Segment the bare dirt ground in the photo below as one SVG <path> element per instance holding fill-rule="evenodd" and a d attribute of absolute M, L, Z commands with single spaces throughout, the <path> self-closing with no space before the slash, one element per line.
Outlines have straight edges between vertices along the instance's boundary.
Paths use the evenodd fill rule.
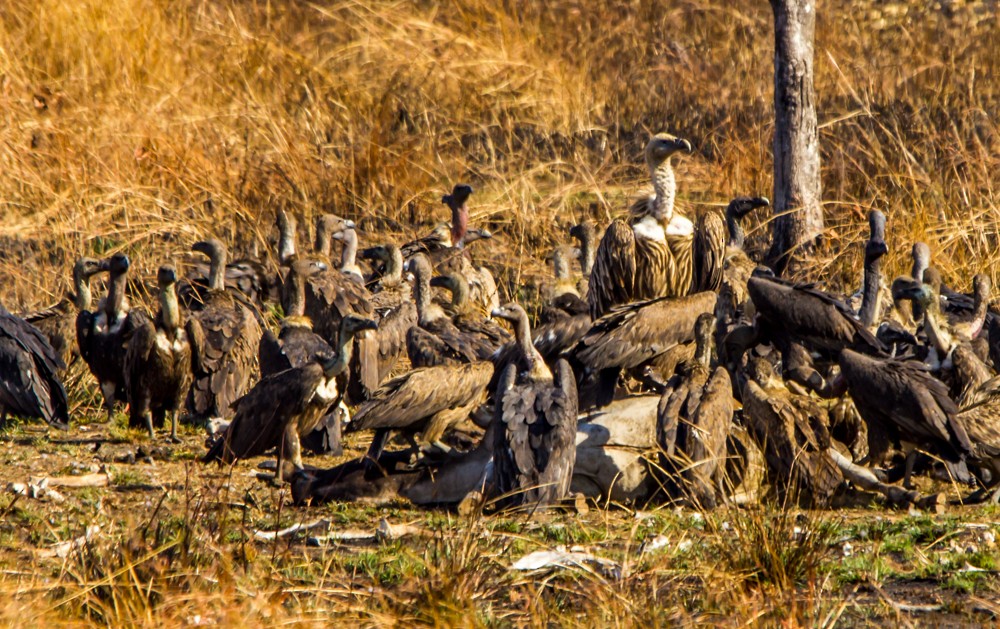
<path fill-rule="evenodd" d="M 915 624 L 970 626 L 993 623 L 1000 617 L 1000 582 L 997 578 L 1000 509 L 949 506 L 944 514 L 893 511 L 876 503 L 860 508 L 821 512 L 733 506 L 706 514 L 669 507 L 591 509 L 530 518 L 517 514 L 485 516 L 415 508 L 401 501 L 378 505 L 354 503 L 293 508 L 288 491 L 257 478 L 263 457 L 228 468 L 200 464 L 205 436 L 193 427 L 183 430 L 183 444 L 155 443 L 118 427 L 93 422 L 59 434 L 35 425 L 15 426 L 0 437 L 3 493 L 0 498 L 0 620 L 11 624 L 89 621 L 114 624 L 314 622 L 341 616 L 376 625 L 399 623 L 517 625 L 592 621 L 627 625 L 669 621 L 690 624 L 771 624 L 782 618 L 793 625 L 856 626 Z M 517 571 L 515 562 L 538 550 L 575 553 L 569 566 Z M 348 442 L 344 458 L 309 456 L 306 464 L 324 468 L 363 453 L 364 435 Z M 103 479 L 106 486 L 60 487 L 69 478 Z M 295 524 L 309 525 L 296 533 L 272 534 Z"/>

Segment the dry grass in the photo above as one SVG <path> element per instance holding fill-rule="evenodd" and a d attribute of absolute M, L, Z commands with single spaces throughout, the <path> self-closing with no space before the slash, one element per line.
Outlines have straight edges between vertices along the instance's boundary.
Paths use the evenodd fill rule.
<path fill-rule="evenodd" d="M 687 210 L 720 205 L 736 194 L 770 194 L 772 25 L 767 3 L 696 0 L 681 2 L 400 2 L 220 0 L 13 0 L 0 8 L 0 297 L 11 311 L 47 305 L 63 294 L 71 260 L 85 252 L 128 251 L 142 277 L 207 233 L 227 239 L 239 250 L 267 244 L 276 207 L 309 217 L 332 210 L 362 221 L 365 241 L 422 233 L 446 215 L 438 197 L 457 180 L 474 184 L 473 218 L 498 234 L 493 251 L 478 254 L 521 299 L 530 300 L 545 277 L 544 253 L 585 215 L 606 223 L 645 182 L 639 153 L 649 132 L 665 128 L 690 139 L 697 151 L 679 163 L 680 203 Z M 38 547 L 81 531 L 80 522 L 101 512 L 103 541 L 79 557 L 0 580 L 0 619 L 149 625 L 195 618 L 262 624 L 295 616 L 307 624 L 338 613 L 370 623 L 564 624 L 579 621 L 626 625 L 648 622 L 827 623 L 845 612 L 822 602 L 837 589 L 795 568 L 792 592 L 776 598 L 769 580 L 746 576 L 743 564 L 718 564 L 711 539 L 697 562 L 683 553 L 637 560 L 622 545 L 642 541 L 628 513 L 590 517 L 585 530 L 602 532 L 613 554 L 641 563 L 615 583 L 588 573 L 568 578 L 517 580 L 501 569 L 511 552 L 539 542 L 536 535 L 472 536 L 505 522 L 443 523 L 434 544 L 373 550 L 365 561 L 333 551 L 314 553 L 299 545 L 268 548 L 235 537 L 248 526 L 239 512 L 209 506 L 224 478 L 194 469 L 169 480 L 174 490 L 159 512 L 144 499 L 102 512 L 94 504 L 68 516 L 57 509 L 31 520 L 31 505 L 1 503 L 6 570 L 20 574 L 27 564 L 8 563 L 22 542 Z M 991 4 L 861 2 L 819 2 L 816 61 L 827 225 L 826 248 L 808 271 L 812 277 L 856 283 L 866 209 L 881 208 L 889 215 L 890 271 L 903 270 L 912 240 L 928 240 L 948 281 L 964 289 L 974 270 L 986 270 L 997 285 L 997 187 L 1000 170 L 997 17 Z M 261 524 L 300 518 L 269 498 L 275 512 L 254 511 Z M 35 444 L 5 450 L 6 461 L 29 463 Z M 759 526 L 736 527 L 751 541 L 783 526 Z M 10 531 L 16 515 L 39 539 Z M 751 234 L 752 246 L 766 244 L 766 227 Z M 809 553 L 795 560 L 815 568 Z"/>

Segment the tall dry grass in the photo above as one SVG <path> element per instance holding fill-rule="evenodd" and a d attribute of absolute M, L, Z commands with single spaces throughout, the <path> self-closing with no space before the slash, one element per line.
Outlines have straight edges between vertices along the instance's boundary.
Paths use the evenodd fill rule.
<path fill-rule="evenodd" d="M 274 209 L 284 206 L 306 217 L 333 210 L 365 221 L 367 240 L 410 235 L 445 217 L 437 198 L 456 180 L 474 183 L 474 217 L 496 231 L 502 256 L 486 256 L 505 279 L 528 285 L 545 276 L 542 256 L 572 222 L 589 215 L 602 223 L 625 207 L 625 198 L 643 186 L 641 147 L 649 132 L 666 128 L 693 140 L 695 155 L 679 164 L 681 202 L 686 209 L 721 204 L 737 193 L 770 193 L 772 19 L 766 3 L 701 0 L 679 3 L 531 2 L 291 2 L 180 0 L 41 0 L 10 2 L 0 14 L 0 191 L 6 300 L 16 307 L 37 306 L 58 294 L 70 260 L 85 251 L 128 250 L 145 273 L 211 231 L 241 247 L 266 244 Z M 901 268 L 910 241 L 928 239 L 949 279 L 964 287 L 973 265 L 991 269 L 996 258 L 997 82 L 996 16 L 987 5 L 931 10 L 903 3 L 824 2 L 819 5 L 816 60 L 830 256 L 816 261 L 816 276 L 853 278 L 865 210 L 874 206 L 888 211 L 892 241 L 891 268 Z"/>

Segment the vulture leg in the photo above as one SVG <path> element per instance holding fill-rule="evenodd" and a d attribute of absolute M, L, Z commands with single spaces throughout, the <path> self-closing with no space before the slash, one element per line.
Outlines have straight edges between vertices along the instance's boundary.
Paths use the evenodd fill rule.
<path fill-rule="evenodd" d="M 911 478 L 917 458 L 918 453 L 915 449 L 908 451 L 906 458 L 904 476 L 902 482 L 902 487 L 908 490 L 913 489 L 913 486 L 911 482 Z"/>
<path fill-rule="evenodd" d="M 113 420 L 116 386 L 114 382 L 101 382 L 100 386 L 102 393 L 107 414 L 107 420 L 110 425 Z"/>
<path fill-rule="evenodd" d="M 366 473 L 375 469 L 387 443 L 390 435 L 390 429 L 386 428 L 382 428 L 376 430 L 369 448 L 364 457 Z"/>
<path fill-rule="evenodd" d="M 143 419 L 146 427 L 149 433 L 151 440 L 155 440 L 155 433 L 152 414 L 150 410 L 147 408 L 143 414 Z"/>
<path fill-rule="evenodd" d="M 285 454 L 286 463 L 290 463 L 294 468 L 288 472 L 287 478 L 291 479 L 295 471 L 300 470 L 304 468 L 301 456 L 301 447 L 297 423 L 292 421 L 286 429 L 283 443 L 283 447 Z M 284 470 L 280 470 L 282 474 L 282 479 L 286 478 Z"/>
<path fill-rule="evenodd" d="M 178 438 L 177 431 L 179 410 L 174 408 L 171 412 L 171 434 L 169 439 L 171 442 L 176 444 L 182 441 Z"/>
<path fill-rule="evenodd" d="M 600 408 L 607 406 L 613 401 L 620 374 L 620 368 L 608 368 L 600 371 L 598 375 L 597 393 L 596 405 Z"/>

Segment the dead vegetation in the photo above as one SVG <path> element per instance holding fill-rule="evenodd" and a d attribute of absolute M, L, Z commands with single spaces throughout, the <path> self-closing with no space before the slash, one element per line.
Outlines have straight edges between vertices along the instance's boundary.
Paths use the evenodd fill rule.
<path fill-rule="evenodd" d="M 572 224 L 587 216 L 602 224 L 622 211 L 643 177 L 640 153 L 648 132 L 667 128 L 690 139 L 696 152 L 678 165 L 680 202 L 687 207 L 724 204 L 735 194 L 770 194 L 772 18 L 766 3 L 699 0 L 682 3 L 556 2 L 328 3 L 186 0 L 40 0 L 11 2 L 0 11 L 0 296 L 12 312 L 45 306 L 62 296 L 75 257 L 125 250 L 144 279 L 207 234 L 267 253 L 275 209 L 286 208 L 306 218 L 332 210 L 357 220 L 366 241 L 420 234 L 446 215 L 437 200 L 457 180 L 477 187 L 473 219 L 498 234 L 489 250 L 476 253 L 530 306 L 548 275 L 543 258 Z M 111 466 L 110 487 L 57 488 L 65 502 L 6 493 L 0 496 L 0 621 L 11 624 L 94 623 L 122 625 L 319 623 L 341 616 L 366 624 L 777 624 L 984 622 L 998 614 L 994 509 L 941 517 L 882 511 L 804 512 L 772 506 L 715 513 L 600 511 L 530 522 L 513 517 L 470 519 L 440 512 L 345 503 L 296 510 L 286 494 L 259 485 L 241 469 L 218 471 L 191 462 L 202 452 L 202 436 L 185 433 L 185 445 L 164 454 L 120 426 L 94 425 L 100 414 L 92 382 L 76 377 L 69 439 L 21 427 L 3 440 L 3 486 L 33 477 L 93 473 L 92 463 Z M 911 241 L 925 240 L 950 283 L 983 270 L 997 283 L 997 175 L 1000 171 L 997 17 L 993 4 L 852 2 L 820 2 L 816 60 L 827 233 L 809 276 L 857 281 L 867 209 L 880 208 L 888 215 L 888 275 L 904 269 Z M 523 555 L 560 546 L 607 561 L 539 571 L 510 570 Z M 330 529 L 260 541 L 253 534 L 321 518 Z M 371 540 L 382 519 L 414 532 Z M 310 540 L 345 530 L 362 533 L 363 542 Z M 767 246 L 766 229 L 750 234 L 750 248 Z"/>

